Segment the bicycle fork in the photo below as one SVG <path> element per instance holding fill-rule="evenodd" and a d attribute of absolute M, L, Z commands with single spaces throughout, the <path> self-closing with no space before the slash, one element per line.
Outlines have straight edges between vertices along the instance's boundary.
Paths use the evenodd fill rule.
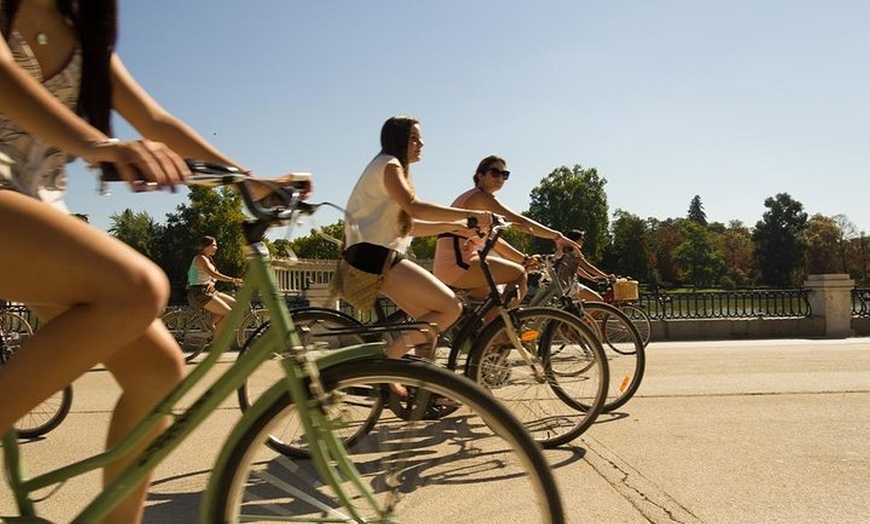
<path fill-rule="evenodd" d="M 502 308 L 499 313 L 505 324 L 506 332 L 511 343 L 521 356 L 526 366 L 531 368 L 535 380 L 540 383 L 546 382 L 547 378 L 543 363 L 540 358 L 537 352 L 530 352 L 522 342 L 532 342 L 537 341 L 540 337 L 540 329 L 531 329 L 520 333 L 518 328 L 519 322 L 514 313 L 515 310 L 509 310 Z"/>
<path fill-rule="evenodd" d="M 326 392 L 316 363 L 303 346 L 297 345 L 292 348 L 291 355 L 300 365 L 296 366 L 281 359 L 286 375 L 297 374 L 297 380 L 286 380 L 292 399 L 307 399 L 296 403 L 306 434 L 311 436 L 309 443 L 311 457 L 320 476 L 331 488 L 355 522 L 366 522 L 353 503 L 352 497 L 342 485 L 345 480 L 350 481 L 356 491 L 368 505 L 379 513 L 389 512 L 391 505 L 384 510 L 380 508 L 373 492 L 363 481 L 356 467 L 350 459 L 346 449 L 333 430 L 333 423 L 328 414 L 328 406 L 337 400 Z M 306 382 L 308 391 L 304 391 Z"/>

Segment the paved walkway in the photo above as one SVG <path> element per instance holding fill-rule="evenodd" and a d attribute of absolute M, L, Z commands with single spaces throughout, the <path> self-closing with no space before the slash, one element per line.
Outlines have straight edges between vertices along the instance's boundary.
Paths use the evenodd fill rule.
<path fill-rule="evenodd" d="M 790 523 L 865 523 L 870 521 L 870 445 L 870 339 L 780 340 L 686 343 L 653 343 L 648 349 L 648 367 L 640 393 L 619 412 L 604 417 L 571 447 L 545 452 L 559 479 L 570 523 L 684 523 L 689 524 Z M 217 444 L 239 414 L 231 398 L 224 409 L 157 470 L 146 516 L 147 524 L 195 522 L 199 495 L 206 481 Z M 118 390 L 105 371 L 93 370 L 75 384 L 73 414 L 44 441 L 27 445 L 27 460 L 33 470 L 58 463 L 58 459 L 98 450 L 101 444 L 108 414 Z M 40 506 L 47 517 L 63 523 L 100 482 L 95 474 L 63 488 Z M 9 508 L 8 492 L 0 490 L 0 507 Z"/>

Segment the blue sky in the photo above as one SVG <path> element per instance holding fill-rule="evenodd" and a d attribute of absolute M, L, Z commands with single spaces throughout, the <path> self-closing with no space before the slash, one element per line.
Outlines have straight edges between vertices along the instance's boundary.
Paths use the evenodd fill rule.
<path fill-rule="evenodd" d="M 122 0 L 119 51 L 128 68 L 158 101 L 239 162 L 265 176 L 304 170 L 315 174 L 315 199 L 344 203 L 358 175 L 377 150 L 380 125 L 391 115 L 408 112 L 421 120 L 425 144 L 422 161 L 411 169 L 419 197 L 444 204 L 469 187 L 476 162 L 490 153 L 504 156 L 513 175 L 498 197 L 517 210 L 527 209 L 529 192 L 549 173 L 561 165 L 595 167 L 604 178 L 610 208 L 661 219 L 685 216 L 693 195 L 700 195 L 709 221 L 739 220 L 752 227 L 762 216 L 764 199 L 785 191 L 803 204 L 808 214 L 845 215 L 861 230 L 870 232 L 870 207 L 866 202 L 870 109 L 867 59 L 870 54 L 870 3 L 855 1 L 692 0 L 630 1 L 545 0 L 509 2 L 502 0 L 360 1 L 302 0 Z M 91 174 L 76 162 L 67 203 L 74 212 L 88 213 L 96 226 L 107 228 L 110 215 L 131 207 L 163 221 L 187 196 L 163 194 L 132 195 L 119 185 L 108 198 L 97 196 Z M 118 123 L 119 136 L 135 137 L 130 128 Z M 338 218 L 324 213 L 317 222 L 325 225 Z"/>

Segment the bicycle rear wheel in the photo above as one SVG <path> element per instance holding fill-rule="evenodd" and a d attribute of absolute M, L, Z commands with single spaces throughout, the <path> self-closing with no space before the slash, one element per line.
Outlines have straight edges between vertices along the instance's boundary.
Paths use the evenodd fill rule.
<path fill-rule="evenodd" d="M 632 321 L 620 310 L 606 303 L 592 302 L 583 302 L 581 311 L 590 321 L 601 338 L 608 364 L 610 378 L 607 399 L 603 407 L 603 412 L 610 412 L 622 406 L 632 398 L 640 386 L 645 370 L 645 351 L 643 342 Z"/>
<path fill-rule="evenodd" d="M 246 429 L 223 463 L 214 471 L 205 522 L 374 522 L 387 523 L 484 522 L 564 523 L 558 488 L 543 454 L 519 422 L 493 398 L 466 378 L 424 362 L 386 359 L 342 364 L 323 371 L 324 383 L 330 392 L 359 388 L 379 391 L 396 382 L 418 391 L 418 397 L 437 395 L 463 406 L 454 413 L 440 420 L 424 420 L 422 408 L 409 420 L 384 414 L 375 429 L 348 449 L 349 459 L 354 463 L 364 485 L 375 495 L 376 507 L 371 507 L 363 497 L 353 496 L 350 505 L 362 515 L 359 521 L 350 516 L 351 511 L 339 502 L 334 492 L 321 482 L 310 460 L 292 460 L 276 454 L 262 445 L 294 407 L 286 393 Z M 352 490 L 351 482 L 344 482 L 345 489 Z"/>
<path fill-rule="evenodd" d="M 187 308 L 170 311 L 163 315 L 162 320 L 181 348 L 186 362 L 191 362 L 211 344 L 212 331 L 201 315 Z"/>
<path fill-rule="evenodd" d="M 501 316 L 489 324 L 478 337 L 468 359 L 466 375 L 492 392 L 525 426 L 535 439 L 546 448 L 559 446 L 575 439 L 593 424 L 605 404 L 609 377 L 606 358 L 600 341 L 584 323 L 574 315 L 559 309 L 548 307 L 532 307 L 510 311 L 513 327 L 528 353 L 539 358 L 539 365 L 532 367 L 509 340 L 504 321 Z"/>
<path fill-rule="evenodd" d="M 301 337 L 303 346 L 310 351 L 328 351 L 364 342 L 362 334 L 348 334 L 334 335 L 329 332 L 338 329 L 357 329 L 362 325 L 352 317 L 334 310 L 312 307 L 291 311 L 293 322 Z M 382 410 L 382 398 L 379 392 L 374 392 L 366 388 L 355 388 L 341 391 L 343 402 L 336 414 L 341 417 L 341 425 L 336 429 L 345 445 L 351 445 L 368 432 L 377 421 Z M 240 409 L 244 412 L 270 387 L 285 377 L 285 371 L 276 354 L 273 359 L 263 363 L 249 375 L 237 392 Z M 309 450 L 301 420 L 291 413 L 279 424 L 275 424 L 266 445 L 278 452 L 293 457 L 309 457 Z M 252 345 L 269 327 L 268 322 L 247 340 L 239 355 L 246 353 Z"/>
<path fill-rule="evenodd" d="M 27 439 L 37 438 L 44 435 L 59 426 L 69 413 L 72 403 L 72 387 L 68 386 L 55 393 L 37 406 L 16 422 L 14 426 L 20 438 Z M 31 325 L 23 316 L 10 312 L 1 312 L 0 317 L 0 334 L 2 334 L 6 352 L 4 359 L 12 358 L 19 348 L 34 333 Z"/>

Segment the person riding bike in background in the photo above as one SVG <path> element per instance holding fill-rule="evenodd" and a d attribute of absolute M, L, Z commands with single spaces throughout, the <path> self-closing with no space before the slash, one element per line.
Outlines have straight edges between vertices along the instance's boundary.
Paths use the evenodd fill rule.
<path fill-rule="evenodd" d="M 565 286 L 570 286 L 570 296 L 576 300 L 585 300 L 601 302 L 602 298 L 601 294 L 580 282 L 577 277 L 589 281 L 597 282 L 604 281 L 616 281 L 618 276 L 604 272 L 589 262 L 581 251 L 585 240 L 585 235 L 583 231 L 574 229 L 567 232 L 566 236 L 575 242 L 579 247 L 575 249 L 570 247 L 565 249 L 563 262 L 560 266 L 558 276 Z"/>
<path fill-rule="evenodd" d="M 211 327 L 215 337 L 220 333 L 226 319 L 235 303 L 235 298 L 228 294 L 218 291 L 215 286 L 216 281 L 230 282 L 235 286 L 239 286 L 243 283 L 242 279 L 225 275 L 218 271 L 212 258 L 218 249 L 217 240 L 211 236 L 204 236 L 201 240 L 198 253 L 194 256 L 188 269 L 187 294 L 188 304 L 197 309 L 203 309 L 211 313 L 212 317 Z"/>

